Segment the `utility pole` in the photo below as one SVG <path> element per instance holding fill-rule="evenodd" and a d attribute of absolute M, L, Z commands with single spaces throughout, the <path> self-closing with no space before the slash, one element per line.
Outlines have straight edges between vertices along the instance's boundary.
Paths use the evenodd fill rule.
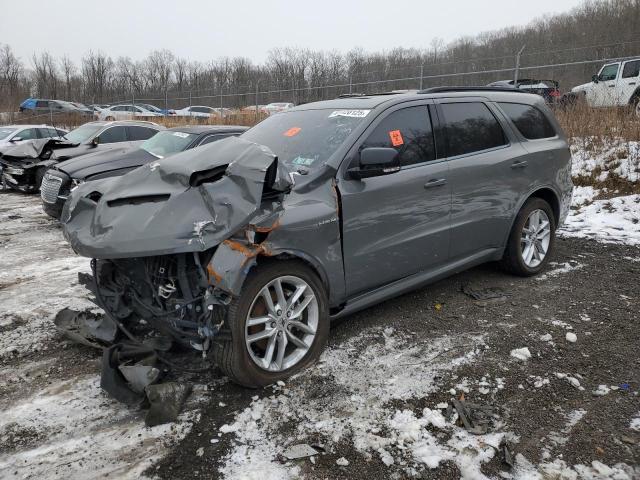
<path fill-rule="evenodd" d="M 421 65 L 420 68 L 420 74 L 419 89 L 422 90 L 423 88 L 423 83 L 424 69 L 424 65 Z"/>
<path fill-rule="evenodd" d="M 517 53 L 516 58 L 516 63 L 514 75 L 514 88 L 518 88 L 518 78 L 519 74 L 520 62 L 521 55 L 524 50 L 526 46 L 527 45 L 523 45 L 519 52 Z"/>

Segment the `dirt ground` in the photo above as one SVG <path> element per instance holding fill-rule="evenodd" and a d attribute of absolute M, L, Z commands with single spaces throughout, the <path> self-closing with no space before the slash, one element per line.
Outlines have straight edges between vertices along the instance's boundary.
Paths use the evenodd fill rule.
<path fill-rule="evenodd" d="M 0 247 L 6 252 L 0 263 L 0 409 L 5 413 L 0 421 L 0 478 L 135 478 L 143 476 L 167 479 L 220 478 L 349 478 L 353 479 L 424 478 L 640 478 L 640 427 L 632 428 L 640 413 L 640 249 L 636 246 L 605 244 L 578 238 L 559 238 L 553 263 L 544 275 L 534 278 L 517 278 L 504 273 L 495 265 L 484 265 L 353 315 L 333 326 L 327 353 L 317 365 L 280 385 L 252 391 L 230 384 L 217 373 L 185 376 L 195 390 L 177 424 L 145 429 L 142 414 L 111 401 L 98 387 L 100 352 L 65 342 L 55 331 L 50 320 L 62 307 L 89 308 L 89 302 L 73 277 L 88 267 L 65 247 L 59 227 L 40 212 L 38 198 L 4 194 L 0 196 Z M 495 417 L 486 435 L 470 436 L 459 425 L 440 425 L 438 405 L 462 396 L 468 401 L 492 407 Z M 282 455 L 286 447 L 300 443 L 322 445 L 323 451 L 311 458 L 287 462 Z M 463 292 L 468 290 L 500 292 L 497 298 L 478 300 Z M 527 347 L 531 357 L 527 361 L 512 357 L 512 350 Z M 504 442 L 514 459 L 512 468 L 504 460 Z M 415 431 L 413 419 L 428 416 Z"/>

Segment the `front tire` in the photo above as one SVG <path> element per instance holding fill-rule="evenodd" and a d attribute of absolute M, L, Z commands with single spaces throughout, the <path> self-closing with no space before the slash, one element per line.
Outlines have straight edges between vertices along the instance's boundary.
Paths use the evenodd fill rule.
<path fill-rule="evenodd" d="M 327 342 L 329 332 L 328 303 L 326 291 L 318 276 L 301 261 L 270 261 L 257 267 L 249 274 L 238 297 L 234 298 L 227 310 L 226 325 L 230 337 L 219 341 L 214 347 L 214 359 L 222 371 L 234 382 L 247 387 L 262 387 L 285 379 L 307 367 L 318 359 Z"/>
<path fill-rule="evenodd" d="M 546 267 L 554 250 L 556 222 L 552 208 L 545 200 L 538 198 L 530 198 L 524 204 L 517 216 L 510 234 L 501 263 L 504 268 L 511 273 L 521 276 L 532 276 L 537 274 Z"/>

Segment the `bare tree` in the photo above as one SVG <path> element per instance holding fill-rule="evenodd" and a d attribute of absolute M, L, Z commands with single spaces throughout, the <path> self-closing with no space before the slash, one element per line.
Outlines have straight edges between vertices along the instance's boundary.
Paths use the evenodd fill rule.
<path fill-rule="evenodd" d="M 61 58 L 60 63 L 64 85 L 64 90 L 65 98 L 70 99 L 72 98 L 72 93 L 74 78 L 77 69 L 69 57 L 65 55 Z"/>
<path fill-rule="evenodd" d="M 111 58 L 100 52 L 89 51 L 82 59 L 82 72 L 85 89 L 85 97 L 90 99 L 91 103 L 103 102 L 108 89 L 113 71 L 113 62 Z"/>
<path fill-rule="evenodd" d="M 56 98 L 58 93 L 59 79 L 55 58 L 48 52 L 46 51 L 39 54 L 40 55 L 34 54 L 32 57 L 32 62 L 34 69 L 37 96 L 44 97 Z"/>

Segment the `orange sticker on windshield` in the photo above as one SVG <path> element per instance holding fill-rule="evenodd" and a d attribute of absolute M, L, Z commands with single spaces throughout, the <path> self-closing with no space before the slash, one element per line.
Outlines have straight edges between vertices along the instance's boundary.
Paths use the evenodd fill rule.
<path fill-rule="evenodd" d="M 404 144 L 404 141 L 400 130 L 392 130 L 394 131 L 389 131 L 389 135 L 393 146 L 396 147 L 400 146 Z"/>
<path fill-rule="evenodd" d="M 299 127 L 292 127 L 284 133 L 284 136 L 291 137 L 292 137 L 298 134 L 301 130 L 301 128 Z"/>

